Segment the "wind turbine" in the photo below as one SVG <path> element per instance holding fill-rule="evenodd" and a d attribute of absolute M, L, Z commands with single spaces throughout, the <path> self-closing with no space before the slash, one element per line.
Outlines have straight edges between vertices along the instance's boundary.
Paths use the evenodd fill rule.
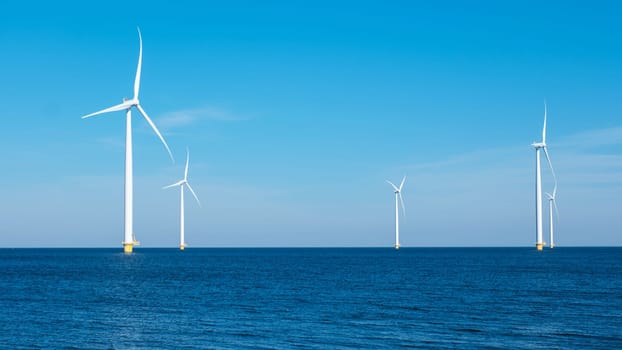
<path fill-rule="evenodd" d="M 542 186 L 541 182 L 540 149 L 543 149 L 545 155 L 552 170 L 551 162 L 547 151 L 546 138 L 547 105 L 545 101 L 544 106 L 544 121 L 542 133 L 542 141 L 532 143 L 532 145 L 536 151 L 536 248 L 540 252 L 543 248 L 542 217 Z"/>
<path fill-rule="evenodd" d="M 403 199 L 401 193 L 406 177 L 405 175 L 401 182 L 399 187 L 398 187 L 388 180 L 385 181 L 393 187 L 395 195 L 395 248 L 397 251 L 400 247 L 399 238 L 399 219 L 398 196 L 401 203 L 403 213 L 405 214 L 405 211 Z"/>
<path fill-rule="evenodd" d="M 553 209 L 555 209 L 556 215 L 559 219 L 559 214 L 558 209 L 556 203 L 557 181 L 555 173 L 549 158 L 549 165 L 553 176 L 554 182 L 554 188 L 552 194 L 546 193 L 547 197 L 549 201 L 549 246 L 551 249 L 554 248 L 554 228 L 553 213 Z"/>
<path fill-rule="evenodd" d="M 134 106 L 148 123 L 159 138 L 168 152 L 171 159 L 174 162 L 173 156 L 169 147 L 160 132 L 141 106 L 138 98 L 139 94 L 142 59 L 142 35 L 138 27 L 139 43 L 139 52 L 137 69 L 134 84 L 134 97 L 129 100 L 123 97 L 123 103 L 108 108 L 83 116 L 82 119 L 110 112 L 125 110 L 126 114 L 126 141 L 125 164 L 125 214 L 124 237 L 123 245 L 125 253 L 131 253 L 134 245 L 140 244 L 135 238 L 133 232 L 133 171 L 132 148 L 132 133 L 131 110 Z"/>
<path fill-rule="evenodd" d="M 187 179 L 188 173 L 189 156 L 189 152 L 187 149 L 187 156 L 184 174 L 184 178 L 176 183 L 163 187 L 163 189 L 179 186 L 181 195 L 180 216 L 180 250 L 184 250 L 186 245 L 185 241 L 184 228 L 185 223 L 184 210 L 184 186 L 187 186 L 199 205 L 201 206 L 200 202 L 197 196 L 190 185 Z"/>
<path fill-rule="evenodd" d="M 549 200 L 549 232 L 550 238 L 549 246 L 552 250 L 554 247 L 554 230 L 553 213 L 553 209 L 554 207 L 556 213 L 556 217 L 559 218 L 559 212 L 556 203 L 556 195 L 557 185 L 556 183 L 552 194 L 546 193 L 547 196 Z"/>

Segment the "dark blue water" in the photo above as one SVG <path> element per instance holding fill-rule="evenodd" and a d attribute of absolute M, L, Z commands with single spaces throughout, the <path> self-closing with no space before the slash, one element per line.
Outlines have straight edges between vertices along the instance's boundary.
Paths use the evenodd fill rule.
<path fill-rule="evenodd" d="M 394 249 L 187 249 L 184 253 L 174 249 L 141 249 L 129 257 L 116 249 L 0 249 L 0 349 L 74 348 L 85 349 L 350 349 L 443 348 L 475 349 L 490 348 L 579 348 L 622 349 L 622 248 L 561 248 L 537 253 L 534 248 Z"/>

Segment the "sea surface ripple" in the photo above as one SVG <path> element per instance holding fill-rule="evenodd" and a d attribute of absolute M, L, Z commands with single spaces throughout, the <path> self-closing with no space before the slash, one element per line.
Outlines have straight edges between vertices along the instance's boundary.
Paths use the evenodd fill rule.
<path fill-rule="evenodd" d="M 211 249 L 189 248 L 183 252 L 176 249 L 138 249 L 130 256 L 117 249 L 0 249 L 0 349 L 390 349 L 411 348 L 434 349 L 622 349 L 622 248 L 559 248 L 537 252 L 532 248 L 406 248 L 398 251 L 388 248 L 269 248 Z"/>

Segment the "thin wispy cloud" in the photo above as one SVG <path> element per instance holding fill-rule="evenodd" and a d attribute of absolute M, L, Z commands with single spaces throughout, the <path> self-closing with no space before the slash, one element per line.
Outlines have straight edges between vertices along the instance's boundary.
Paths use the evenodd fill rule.
<path fill-rule="evenodd" d="M 563 161 L 574 164 L 579 157 L 584 162 L 589 161 L 590 165 L 603 167 L 610 166 L 618 162 L 617 156 L 603 154 L 595 149 L 601 147 L 622 145 L 622 126 L 609 128 L 588 130 L 560 137 L 558 142 L 548 142 L 549 152 L 553 154 L 555 159 L 559 155 L 563 155 Z M 462 153 L 453 154 L 441 160 L 411 165 L 409 169 L 414 171 L 432 169 L 446 168 L 468 164 L 491 164 L 498 167 L 501 163 L 515 164 L 517 158 L 534 149 L 526 143 L 522 146 L 506 146 L 483 149 Z"/>
<path fill-rule="evenodd" d="M 98 143 L 114 148 L 124 149 L 125 147 L 125 142 L 123 138 L 121 137 L 115 137 L 109 136 L 111 137 L 100 137 L 95 140 Z"/>
<path fill-rule="evenodd" d="M 172 129 L 186 126 L 207 120 L 226 121 L 239 121 L 248 119 L 247 117 L 235 113 L 227 109 L 209 105 L 201 107 L 168 112 L 158 118 L 157 123 L 162 129 Z"/>
<path fill-rule="evenodd" d="M 609 128 L 588 130 L 564 137 L 557 144 L 558 147 L 571 147 L 592 148 L 604 146 L 622 145 L 622 127 L 613 127 Z"/>
<path fill-rule="evenodd" d="M 441 160 L 424 163 L 416 164 L 409 166 L 409 170 L 419 171 L 420 170 L 444 168 L 456 166 L 461 166 L 467 164 L 496 163 L 503 161 L 510 163 L 514 160 L 516 155 L 529 148 L 528 145 L 524 147 L 517 146 L 501 147 L 477 150 L 465 153 L 455 154 Z"/>
<path fill-rule="evenodd" d="M 520 198 L 533 180 L 534 152 L 532 147 L 525 145 L 525 147 L 512 146 L 478 150 L 464 153 L 458 153 L 437 161 L 412 165 L 408 167 L 408 172 L 417 182 L 426 184 L 425 190 L 422 190 L 422 195 L 439 195 L 449 197 L 456 201 L 469 201 L 482 197 L 493 198 L 499 189 L 503 189 L 505 198 Z M 588 130 L 558 138 L 559 143 L 549 145 L 549 152 L 560 183 L 560 193 L 565 194 L 578 188 L 589 188 L 592 192 L 605 191 L 618 191 L 622 184 L 620 180 L 622 172 L 622 155 L 604 153 L 599 147 L 622 145 L 622 127 Z M 548 188 L 553 185 L 545 159 L 542 163 L 544 185 Z"/>

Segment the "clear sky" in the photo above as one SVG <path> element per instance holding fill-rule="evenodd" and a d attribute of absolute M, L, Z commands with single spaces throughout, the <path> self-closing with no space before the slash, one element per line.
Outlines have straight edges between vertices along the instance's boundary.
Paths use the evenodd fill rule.
<path fill-rule="evenodd" d="M 403 192 L 407 215 L 401 221 L 402 246 L 531 246 L 535 243 L 534 151 L 530 144 L 540 139 L 545 98 L 549 106 L 547 143 L 559 179 L 557 245 L 622 245 L 620 205 L 622 192 L 622 9 L 618 2 L 521 1 L 159 1 L 51 2 L 3 1 L 0 5 L 0 108 L 1 128 L 0 247 L 120 247 L 123 236 L 124 116 L 123 111 L 83 120 L 79 117 L 120 102 L 131 95 L 138 53 L 137 25 L 143 33 L 142 105 L 163 133 L 178 161 L 172 165 L 163 146 L 142 118 L 134 113 L 135 234 L 145 247 L 178 246 L 179 192 L 160 188 L 182 178 L 186 146 L 191 154 L 189 180 L 203 203 L 201 209 L 186 196 L 186 236 L 189 246 L 393 246 L 394 195 L 386 179 L 396 182 L 408 175 Z M 550 172 L 543 163 L 544 191 L 552 191 Z"/>

